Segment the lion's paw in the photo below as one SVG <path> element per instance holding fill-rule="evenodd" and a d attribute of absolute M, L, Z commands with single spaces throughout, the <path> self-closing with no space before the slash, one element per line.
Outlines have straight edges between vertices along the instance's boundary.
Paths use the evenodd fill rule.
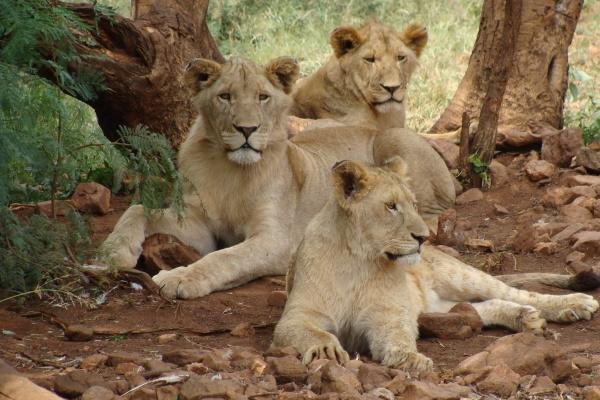
<path fill-rule="evenodd" d="M 536 335 L 543 336 L 547 327 L 547 323 L 545 319 L 541 317 L 541 312 L 535 308 L 531 306 L 523 306 L 522 310 L 520 314 L 519 319 L 520 324 L 522 332 L 531 332 Z"/>
<path fill-rule="evenodd" d="M 191 299 L 201 297 L 210 294 L 212 291 L 207 280 L 197 274 L 192 274 L 187 267 L 179 267 L 174 269 L 161 271 L 151 279 L 159 286 L 161 295 L 172 299 L 176 298 L 185 299 Z"/>
<path fill-rule="evenodd" d="M 417 372 L 430 371 L 433 369 L 433 361 L 429 358 L 418 352 L 408 352 L 396 347 L 389 350 L 385 355 L 382 361 L 383 365 L 394 368 L 400 368 L 405 370 Z"/>
<path fill-rule="evenodd" d="M 589 295 L 581 293 L 577 293 L 564 296 L 565 297 L 564 302 L 560 304 L 556 319 L 557 322 L 572 322 L 580 320 L 591 320 L 593 313 L 597 311 L 599 307 L 599 302 Z"/>
<path fill-rule="evenodd" d="M 324 343 L 312 346 L 306 351 L 303 357 L 303 363 L 308 364 L 314 360 L 319 359 L 329 359 L 337 362 L 343 364 L 349 361 L 349 356 L 347 352 L 337 343 L 330 342 L 332 343 Z"/>

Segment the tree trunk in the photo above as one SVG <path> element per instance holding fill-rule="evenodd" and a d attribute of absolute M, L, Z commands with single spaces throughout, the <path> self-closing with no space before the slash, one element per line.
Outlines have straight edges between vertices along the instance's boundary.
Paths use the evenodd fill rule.
<path fill-rule="evenodd" d="M 82 55 L 91 56 L 82 67 L 97 70 L 103 74 L 106 90 L 99 93 L 97 98 L 88 102 L 96 111 L 99 124 L 106 136 L 112 140 L 117 138 L 117 130 L 120 125 L 134 127 L 140 124 L 146 125 L 153 131 L 167 136 L 174 146 L 178 146 L 184 138 L 194 118 L 187 92 L 182 80 L 182 73 L 190 60 L 197 57 L 209 58 L 218 61 L 224 61 L 206 24 L 208 0 L 137 0 L 132 2 L 132 19 L 116 16 L 110 19 L 96 14 L 91 4 L 76 4 L 62 3 L 83 20 L 98 28 L 89 33 L 97 44 L 79 48 Z"/>
<path fill-rule="evenodd" d="M 508 69 L 508 80 L 499 114 L 498 129 L 498 142 L 514 146 L 521 146 L 539 141 L 542 134 L 562 128 L 563 120 L 563 104 L 567 88 L 568 60 L 568 47 L 572 40 L 576 24 L 582 8 L 582 0 L 518 0 L 521 4 L 521 20 L 511 22 L 518 25 L 518 35 L 515 43 L 514 58 Z M 472 120 L 478 118 L 487 91 L 489 74 L 494 65 L 502 64 L 507 55 L 505 51 L 497 51 L 494 47 L 495 37 L 502 29 L 504 18 L 505 0 L 484 0 L 479 31 L 466 73 L 449 105 L 432 128 L 431 132 L 444 132 L 456 130 L 461 126 L 461 117 L 463 112 L 467 112 Z"/>

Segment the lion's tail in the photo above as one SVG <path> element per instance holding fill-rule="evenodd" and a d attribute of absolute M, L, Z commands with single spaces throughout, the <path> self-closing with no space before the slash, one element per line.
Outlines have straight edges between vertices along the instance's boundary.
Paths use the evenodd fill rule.
<path fill-rule="evenodd" d="M 547 273 L 526 273 L 520 274 L 498 275 L 494 277 L 498 279 L 510 286 L 518 288 L 526 284 L 533 283 L 544 284 L 549 286 L 577 291 L 589 291 L 600 287 L 600 274 L 592 269 L 572 275 Z"/>

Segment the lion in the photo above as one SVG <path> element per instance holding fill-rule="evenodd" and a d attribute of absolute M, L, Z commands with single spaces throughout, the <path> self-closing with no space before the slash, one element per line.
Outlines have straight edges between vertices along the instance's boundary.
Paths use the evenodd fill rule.
<path fill-rule="evenodd" d="M 424 243 L 428 235 L 428 228 L 417 211 L 415 195 L 411 192 L 406 163 L 397 156 L 380 167 L 369 166 L 357 161 L 344 161 L 337 163 L 331 172 L 334 190 L 328 202 L 309 224 L 287 276 L 288 299 L 281 318 L 274 331 L 273 347 L 294 346 L 300 353 L 305 364 L 318 358 L 331 359 L 343 363 L 349 360 L 349 352 L 370 352 L 374 360 L 390 367 L 420 371 L 432 369 L 432 360 L 417 351 L 418 315 L 423 312 L 448 312 L 457 302 L 471 302 L 481 317 L 485 326 L 498 325 L 517 331 L 543 332 L 547 321 L 569 322 L 590 319 L 599 306 L 594 297 L 581 293 L 562 295 L 545 295 L 509 287 L 499 280 L 456 259 Z"/>
<path fill-rule="evenodd" d="M 298 75 L 298 65 L 291 57 L 274 59 L 264 67 L 240 58 L 232 58 L 223 64 L 204 59 L 192 60 L 184 75 L 185 82 L 192 92 L 192 101 L 199 114 L 179 152 L 178 166 L 184 181 L 184 214 L 182 222 L 178 223 L 177 213 L 170 209 L 149 217 L 141 205 L 132 205 L 122 216 L 102 246 L 102 253 L 108 254 L 108 262 L 120 268 L 134 268 L 146 237 L 156 233 L 170 234 L 194 248 L 204 256 L 192 264 L 161 272 L 153 277 L 165 297 L 194 298 L 237 286 L 265 275 L 284 275 L 309 221 L 327 201 L 331 189 L 328 184 L 329 169 L 337 160 L 351 158 L 379 164 L 394 156 L 403 156 L 410 168 L 411 185 L 423 216 L 434 228 L 437 216 L 454 203 L 455 193 L 451 175 L 439 155 L 419 135 L 407 134 L 405 129 L 376 130 L 363 127 L 339 126 L 304 131 L 290 140 L 287 135 L 286 123 L 292 100 L 289 94 Z"/>
<path fill-rule="evenodd" d="M 318 119 L 333 119 L 344 124 L 369 126 L 381 129 L 405 127 L 405 105 L 408 82 L 417 65 L 417 61 L 428 41 L 428 33 L 423 25 L 412 23 L 400 33 L 378 21 L 373 20 L 360 27 L 343 26 L 335 29 L 330 36 L 330 42 L 334 53 L 323 66 L 314 73 L 298 82 L 292 93 L 294 103 L 291 114 L 301 118 Z M 456 139 L 456 133 L 450 134 L 422 134 L 426 137 Z"/>

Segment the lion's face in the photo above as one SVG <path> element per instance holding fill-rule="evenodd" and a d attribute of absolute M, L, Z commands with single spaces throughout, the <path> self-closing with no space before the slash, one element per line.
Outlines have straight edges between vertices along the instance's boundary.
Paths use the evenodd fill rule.
<path fill-rule="evenodd" d="M 419 262 L 422 244 L 429 235 L 429 229 L 417 211 L 415 198 L 406 183 L 406 167 L 404 161 L 397 156 L 381 167 L 370 167 L 354 161 L 342 161 L 333 168 L 333 174 L 336 198 L 339 205 L 348 216 L 354 236 L 359 239 L 362 251 L 370 259 L 381 261 L 385 264 L 402 265 L 411 265 Z"/>
<path fill-rule="evenodd" d="M 238 58 L 232 58 L 222 65 L 209 60 L 201 59 L 194 60 L 188 65 L 185 75 L 186 84 L 192 91 L 194 104 L 201 112 L 210 133 L 215 136 L 210 138 L 226 152 L 228 159 L 235 163 L 243 165 L 253 164 L 261 160 L 264 153 L 272 143 L 286 139 L 281 127 L 292 102 L 288 94 L 298 75 L 298 65 L 292 58 L 282 57 L 272 61 L 265 67 L 259 66 L 249 61 Z"/>
<path fill-rule="evenodd" d="M 425 27 L 413 23 L 400 34 L 392 29 L 377 22 L 371 22 L 358 29 L 351 27 L 339 27 L 333 31 L 330 40 L 346 82 L 355 92 L 360 97 L 378 113 L 385 113 L 396 110 L 404 111 L 403 104 L 409 79 L 417 64 L 417 59 L 421 53 L 427 41 L 427 32 Z"/>

